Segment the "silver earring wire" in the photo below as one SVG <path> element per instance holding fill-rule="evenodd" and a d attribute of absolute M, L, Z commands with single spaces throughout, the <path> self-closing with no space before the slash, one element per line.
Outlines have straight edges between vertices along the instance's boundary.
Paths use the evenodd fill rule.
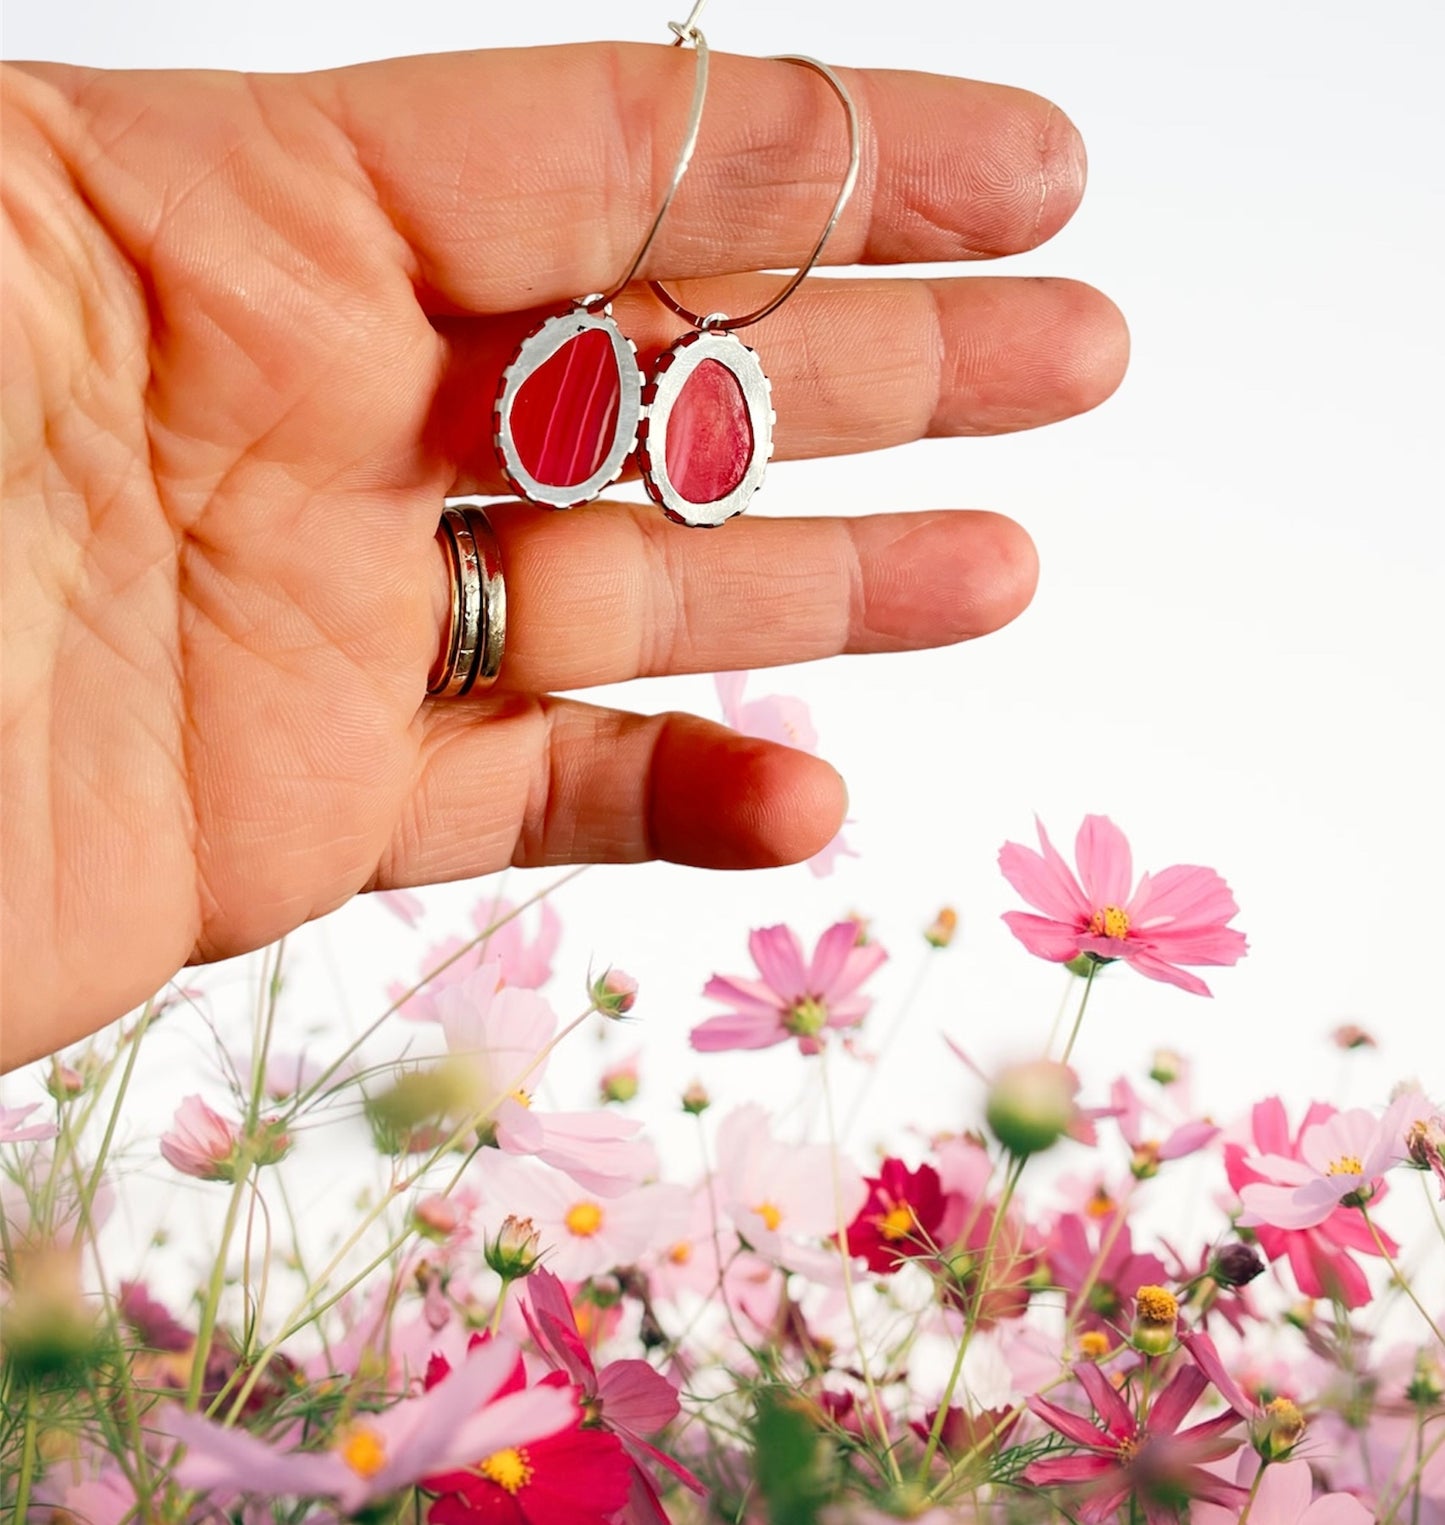
<path fill-rule="evenodd" d="M 691 42 L 696 55 L 694 85 L 685 134 L 666 193 L 626 272 L 608 291 L 585 300 L 581 305 L 589 312 L 601 311 L 632 282 L 652 245 L 689 167 L 698 139 L 708 84 L 710 55 L 707 41 L 695 22 L 708 0 L 696 0 L 686 22 L 668 22 L 668 27 L 675 35 L 674 47 L 684 47 Z"/>
<path fill-rule="evenodd" d="M 769 301 L 752 312 L 740 317 L 731 317 L 718 313 L 703 315 L 693 311 L 674 298 L 658 280 L 648 282 L 657 298 L 674 313 L 699 330 L 735 331 L 761 321 L 788 299 L 814 267 L 853 193 L 859 172 L 861 156 L 860 134 L 857 110 L 850 92 L 835 71 L 821 61 L 805 55 L 777 55 L 774 60 L 800 65 L 820 75 L 828 84 L 842 105 L 847 119 L 849 148 L 848 168 L 829 217 L 818 239 L 804 262 Z M 705 1 L 699 0 L 694 15 Z M 675 191 L 680 173 L 672 185 Z"/>

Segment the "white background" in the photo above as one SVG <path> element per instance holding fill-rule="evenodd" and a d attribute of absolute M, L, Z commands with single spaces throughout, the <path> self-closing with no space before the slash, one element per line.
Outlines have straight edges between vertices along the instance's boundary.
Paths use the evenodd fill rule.
<path fill-rule="evenodd" d="M 1131 321 L 1135 358 L 1121 392 L 1098 412 L 1039 433 L 932 443 L 842 461 L 775 466 L 757 512 L 846 514 L 928 505 L 996 507 L 1019 519 L 1037 540 L 1044 569 L 1034 607 L 1006 632 L 964 649 L 834 662 L 755 676 L 748 694 L 797 693 L 810 703 L 823 748 L 849 781 L 857 858 L 820 881 L 801 868 L 737 877 L 660 866 L 592 869 L 557 900 L 566 927 L 556 1004 L 570 1015 L 588 963 L 624 965 L 643 981 L 635 1040 L 658 1105 L 696 1069 L 684 1046 L 709 972 L 746 972 L 746 929 L 786 919 L 810 939 L 846 910 L 864 912 L 895 958 L 875 983 L 886 1025 L 925 954 L 918 933 L 944 901 L 963 914 L 962 941 L 937 962 L 871 1100 L 873 1131 L 969 1123 L 963 1075 L 934 1035 L 941 1025 L 983 1060 L 1041 1039 L 1055 1011 L 1060 973 L 1025 956 L 997 919 L 1015 900 L 993 865 L 1004 839 L 1029 840 L 1035 810 L 1065 845 L 1085 811 L 1109 812 L 1133 838 L 1139 868 L 1194 861 L 1218 866 L 1235 889 L 1253 952 L 1237 970 L 1211 973 L 1212 1003 L 1113 970 L 1097 992 L 1080 1055 L 1095 1081 L 1169 1043 L 1197 1057 L 1201 1098 L 1224 1118 L 1265 1092 L 1376 1104 L 1405 1073 L 1445 1092 L 1445 810 L 1441 803 L 1442 485 L 1444 10 L 1432 0 L 1361 7 L 1332 0 L 1223 0 L 1206 7 L 1109 0 L 974 5 L 951 0 L 771 5 L 715 0 L 703 19 L 717 51 L 810 51 L 837 63 L 923 68 L 1024 85 L 1058 101 L 1090 145 L 1090 189 L 1075 220 L 1044 249 L 999 268 L 1082 277 L 1112 295 Z M 549 5 L 374 3 L 16 0 L 6 6 L 5 54 L 120 66 L 205 65 L 280 70 L 332 65 L 394 53 L 609 37 L 666 41 L 658 0 L 556 0 Z M 288 1022 L 355 1025 L 381 1009 L 383 981 L 414 971 L 423 941 L 362 902 L 293 941 Z M 795 1079 L 798 1060 L 741 1056 L 708 1061 L 708 1083 L 731 1100 Z M 634 684 L 607 696 L 632 708 L 718 710 L 709 678 Z M 463 931 L 477 887 L 430 891 L 425 932 Z M 1341 1057 L 1325 1035 L 1346 1018 L 1377 1034 L 1379 1053 Z M 239 1007 L 251 970 L 213 973 L 210 988 Z M 513 874 L 507 892 L 532 893 L 548 876 Z"/>

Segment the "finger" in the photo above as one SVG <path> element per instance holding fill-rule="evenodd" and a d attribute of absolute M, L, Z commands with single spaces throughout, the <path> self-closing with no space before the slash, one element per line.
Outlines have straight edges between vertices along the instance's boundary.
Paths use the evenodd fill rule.
<path fill-rule="evenodd" d="M 419 285 L 464 312 L 495 312 L 541 305 L 607 289 L 621 278 L 663 199 L 683 133 L 694 68 L 691 53 L 665 47 L 595 45 L 395 59 L 307 77 L 301 84 L 345 133 L 370 189 L 417 255 Z M 860 114 L 862 157 L 857 188 L 823 255 L 831 263 L 883 263 L 992 257 L 1033 247 L 1051 236 L 1073 212 L 1082 191 L 1085 159 L 1075 127 L 1052 104 L 1023 90 L 893 70 L 845 72 Z M 848 163 L 842 111 L 828 86 L 809 70 L 776 60 L 715 56 L 696 157 L 642 272 L 672 278 L 778 267 L 802 259 L 825 222 Z M 545 104 L 545 142 L 538 133 L 541 104 Z"/>
<path fill-rule="evenodd" d="M 1032 543 L 1020 526 L 994 514 L 971 512 L 907 513 L 848 519 L 740 519 L 711 534 L 680 529 L 650 506 L 596 504 L 570 511 L 564 522 L 524 507 L 492 506 L 488 512 L 500 542 L 507 587 L 508 626 L 501 682 L 512 691 L 544 693 L 667 673 L 710 672 L 799 662 L 844 653 L 881 652 L 944 645 L 988 633 L 1017 616 L 1031 598 L 1038 569 Z M 433 604 L 439 630 L 449 595 L 442 557 L 437 555 Z"/>
<path fill-rule="evenodd" d="M 757 348 L 773 386 L 776 453 L 785 459 L 875 450 L 926 437 L 993 434 L 1041 426 L 1088 410 L 1106 399 L 1120 383 L 1127 363 L 1129 340 L 1123 317 L 1109 299 L 1083 283 L 1059 279 L 845 280 L 811 279 L 783 308 L 743 336 Z M 451 354 L 432 420 L 437 449 L 459 465 L 458 492 L 507 493 L 491 444 L 492 410 L 501 376 L 528 321 L 451 320 L 440 325 Z M 615 306 L 619 323 L 636 344 L 643 364 L 678 337 L 680 322 L 645 292 L 625 295 Z M 684 300 L 700 311 L 744 313 L 776 289 L 776 277 L 752 276 L 685 284 L 678 289 Z"/>
<path fill-rule="evenodd" d="M 438 704 L 427 712 L 420 777 L 370 888 L 389 889 L 467 877 L 504 867 L 583 862 L 633 862 L 656 858 L 710 868 L 764 867 L 803 860 L 826 845 L 841 825 L 847 802 L 842 781 L 828 764 L 808 754 L 740 735 L 720 725 L 684 714 L 641 716 L 561 700 L 514 697 L 475 707 Z"/>

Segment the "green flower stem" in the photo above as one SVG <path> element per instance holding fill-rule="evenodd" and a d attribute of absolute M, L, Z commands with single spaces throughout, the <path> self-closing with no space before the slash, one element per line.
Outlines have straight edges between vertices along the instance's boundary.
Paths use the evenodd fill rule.
<path fill-rule="evenodd" d="M 1379 1232 L 1364 1203 L 1359 1206 L 1362 1217 L 1381 1256 L 1385 1261 L 1395 1281 L 1403 1290 L 1414 1305 L 1440 1345 L 1445 1348 L 1445 1335 L 1421 1302 L 1408 1280 L 1402 1273 L 1389 1253 Z"/>
<path fill-rule="evenodd" d="M 831 1169 L 834 1204 L 846 1306 L 867 1394 L 889 1471 L 895 1483 L 902 1484 L 903 1478 L 891 1441 L 887 1419 L 871 1370 L 871 1365 L 864 1353 L 862 1328 L 857 1312 L 853 1283 L 852 1258 L 847 1249 L 847 1225 L 843 1211 L 838 1136 L 829 1073 L 827 1049 L 818 1057 L 831 1150 Z"/>
<path fill-rule="evenodd" d="M 250 1170 L 249 1163 L 243 1163 L 242 1168 L 238 1168 L 229 1199 L 220 1239 L 201 1314 L 193 1355 L 193 1363 L 185 1403 L 186 1410 L 194 1411 L 199 1403 L 225 1282 L 225 1267 L 231 1241 L 236 1228 Z"/>
<path fill-rule="evenodd" d="M 1094 981 L 1099 965 L 1091 961 L 1073 1026 L 1062 1056 L 1061 1062 L 1067 1066 L 1079 1033 Z"/>
<path fill-rule="evenodd" d="M 35 1391 L 33 1383 L 27 1383 L 21 1458 L 17 1484 L 17 1491 L 14 1518 L 18 1522 L 26 1519 L 36 1460 L 37 1442 L 37 1428 L 35 1412 Z"/>
<path fill-rule="evenodd" d="M 285 950 L 284 936 L 275 946 L 269 979 L 263 981 L 264 1000 L 257 1021 L 258 1033 L 253 1048 L 252 1069 L 249 1101 L 246 1119 L 248 1135 L 258 1127 L 263 1098 L 266 1067 L 282 985 L 281 971 Z M 265 963 L 263 958 L 263 976 L 265 972 Z"/>
<path fill-rule="evenodd" d="M 496 1337 L 499 1332 L 506 1302 L 513 1280 L 510 1276 L 502 1279 L 502 1284 L 488 1326 L 489 1336 Z"/>
<path fill-rule="evenodd" d="M 1427 1205 L 1439 1237 L 1445 1242 L 1445 1222 L 1442 1218 L 1439 1208 L 1437 1198 L 1432 1189 L 1433 1177 L 1429 1171 L 1420 1172 L 1420 1181 Z"/>
<path fill-rule="evenodd" d="M 88 1204 L 98 1188 L 118 1124 L 123 1101 L 128 1091 L 136 1064 L 141 1044 L 155 1011 L 155 1003 L 153 999 L 146 1003 L 136 1026 L 128 1037 L 130 1047 L 100 1145 L 83 1198 L 88 1213 Z"/>
<path fill-rule="evenodd" d="M 947 1420 L 947 1414 L 960 1378 L 967 1351 L 975 1328 L 982 1299 L 986 1293 L 999 1233 L 1015 1190 L 1029 1156 L 1019 1155 L 1012 1158 L 981 1259 L 976 1290 L 965 1316 L 965 1325 L 945 1389 L 931 1427 L 920 1472 L 920 1483 L 925 1484 Z"/>

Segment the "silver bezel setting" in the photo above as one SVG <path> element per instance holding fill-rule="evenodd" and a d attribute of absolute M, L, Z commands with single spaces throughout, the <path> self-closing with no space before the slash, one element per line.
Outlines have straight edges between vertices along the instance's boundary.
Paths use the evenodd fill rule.
<path fill-rule="evenodd" d="M 547 319 L 526 336 L 502 375 L 493 415 L 494 445 L 506 479 L 517 495 L 539 506 L 565 510 L 592 500 L 619 477 L 635 444 L 642 413 L 642 377 L 636 361 L 635 347 L 612 319 L 610 305 L 594 313 L 581 306 Z M 574 339 L 593 328 L 608 334 L 619 376 L 618 414 L 612 446 L 596 471 L 582 482 L 569 485 L 546 484 L 533 477 L 520 459 L 511 430 L 511 412 L 522 386 L 537 370 Z"/>
<path fill-rule="evenodd" d="M 721 329 L 705 329 L 685 335 L 659 358 L 643 396 L 644 415 L 637 439 L 639 467 L 648 493 L 673 521 L 693 527 L 714 527 L 745 511 L 761 484 L 773 449 L 772 432 L 775 416 L 771 403 L 771 386 L 755 351 L 732 333 Z M 671 483 L 666 466 L 666 432 L 674 405 L 698 364 L 711 358 L 735 376 L 742 394 L 752 432 L 753 454 L 741 481 L 730 493 L 712 503 L 699 504 L 684 498 Z"/>

